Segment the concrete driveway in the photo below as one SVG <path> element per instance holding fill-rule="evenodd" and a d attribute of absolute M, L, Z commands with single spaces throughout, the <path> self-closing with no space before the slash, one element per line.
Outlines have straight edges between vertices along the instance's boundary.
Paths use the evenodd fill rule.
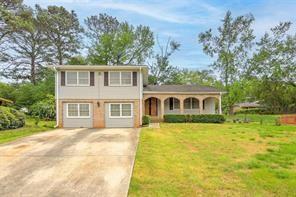
<path fill-rule="evenodd" d="M 0 145 L 0 196 L 109 196 L 126 196 L 127 194 L 138 141 L 139 129 L 124 129 L 60 129 L 27 137 L 8 144 Z"/>

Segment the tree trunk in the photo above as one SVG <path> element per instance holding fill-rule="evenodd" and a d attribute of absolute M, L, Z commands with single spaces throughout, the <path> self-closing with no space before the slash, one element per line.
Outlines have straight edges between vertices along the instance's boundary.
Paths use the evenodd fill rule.
<path fill-rule="evenodd" d="M 33 56 L 31 59 L 31 74 L 30 79 L 31 83 L 35 85 L 36 83 L 36 73 L 35 72 L 36 68 L 35 63 L 35 59 Z"/>

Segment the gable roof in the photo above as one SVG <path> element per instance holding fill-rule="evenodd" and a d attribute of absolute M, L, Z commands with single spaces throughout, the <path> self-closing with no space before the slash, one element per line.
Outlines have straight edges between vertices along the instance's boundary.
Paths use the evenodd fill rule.
<path fill-rule="evenodd" d="M 146 85 L 148 86 L 144 87 L 144 92 L 156 92 L 173 93 L 177 92 L 188 93 L 201 93 L 205 92 L 210 93 L 219 93 L 224 92 L 213 87 L 208 86 L 196 85 Z"/>

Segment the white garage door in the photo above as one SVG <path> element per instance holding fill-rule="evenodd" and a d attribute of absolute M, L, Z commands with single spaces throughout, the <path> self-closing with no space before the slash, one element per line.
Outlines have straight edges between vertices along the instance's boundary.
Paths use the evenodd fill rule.
<path fill-rule="evenodd" d="M 63 106 L 63 127 L 71 127 L 75 128 L 79 127 L 88 128 L 92 128 L 93 126 L 93 117 L 92 113 L 93 109 L 93 105 L 90 103 L 64 103 Z"/>
<path fill-rule="evenodd" d="M 133 103 L 106 103 L 105 106 L 105 126 L 110 128 L 123 127 L 134 127 L 133 105 Z"/>

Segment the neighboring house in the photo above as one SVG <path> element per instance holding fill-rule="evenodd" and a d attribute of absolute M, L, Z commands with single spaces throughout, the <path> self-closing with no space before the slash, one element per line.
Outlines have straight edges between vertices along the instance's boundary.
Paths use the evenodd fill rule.
<path fill-rule="evenodd" d="M 246 102 L 238 103 L 234 105 L 234 112 L 241 111 L 239 110 L 246 109 L 254 109 L 263 108 L 263 106 L 258 102 L 260 101 L 255 101 L 253 102 Z"/>
<path fill-rule="evenodd" d="M 195 85 L 148 85 L 148 70 L 147 66 L 115 66 L 62 65 L 54 67 L 56 75 L 57 126 L 61 127 L 87 127 L 91 128 L 116 127 L 140 127 L 142 123 L 142 116 L 146 114 L 151 116 L 155 119 L 162 120 L 164 114 L 209 114 L 222 113 L 221 108 L 221 96 L 222 92 L 214 88 Z"/>

